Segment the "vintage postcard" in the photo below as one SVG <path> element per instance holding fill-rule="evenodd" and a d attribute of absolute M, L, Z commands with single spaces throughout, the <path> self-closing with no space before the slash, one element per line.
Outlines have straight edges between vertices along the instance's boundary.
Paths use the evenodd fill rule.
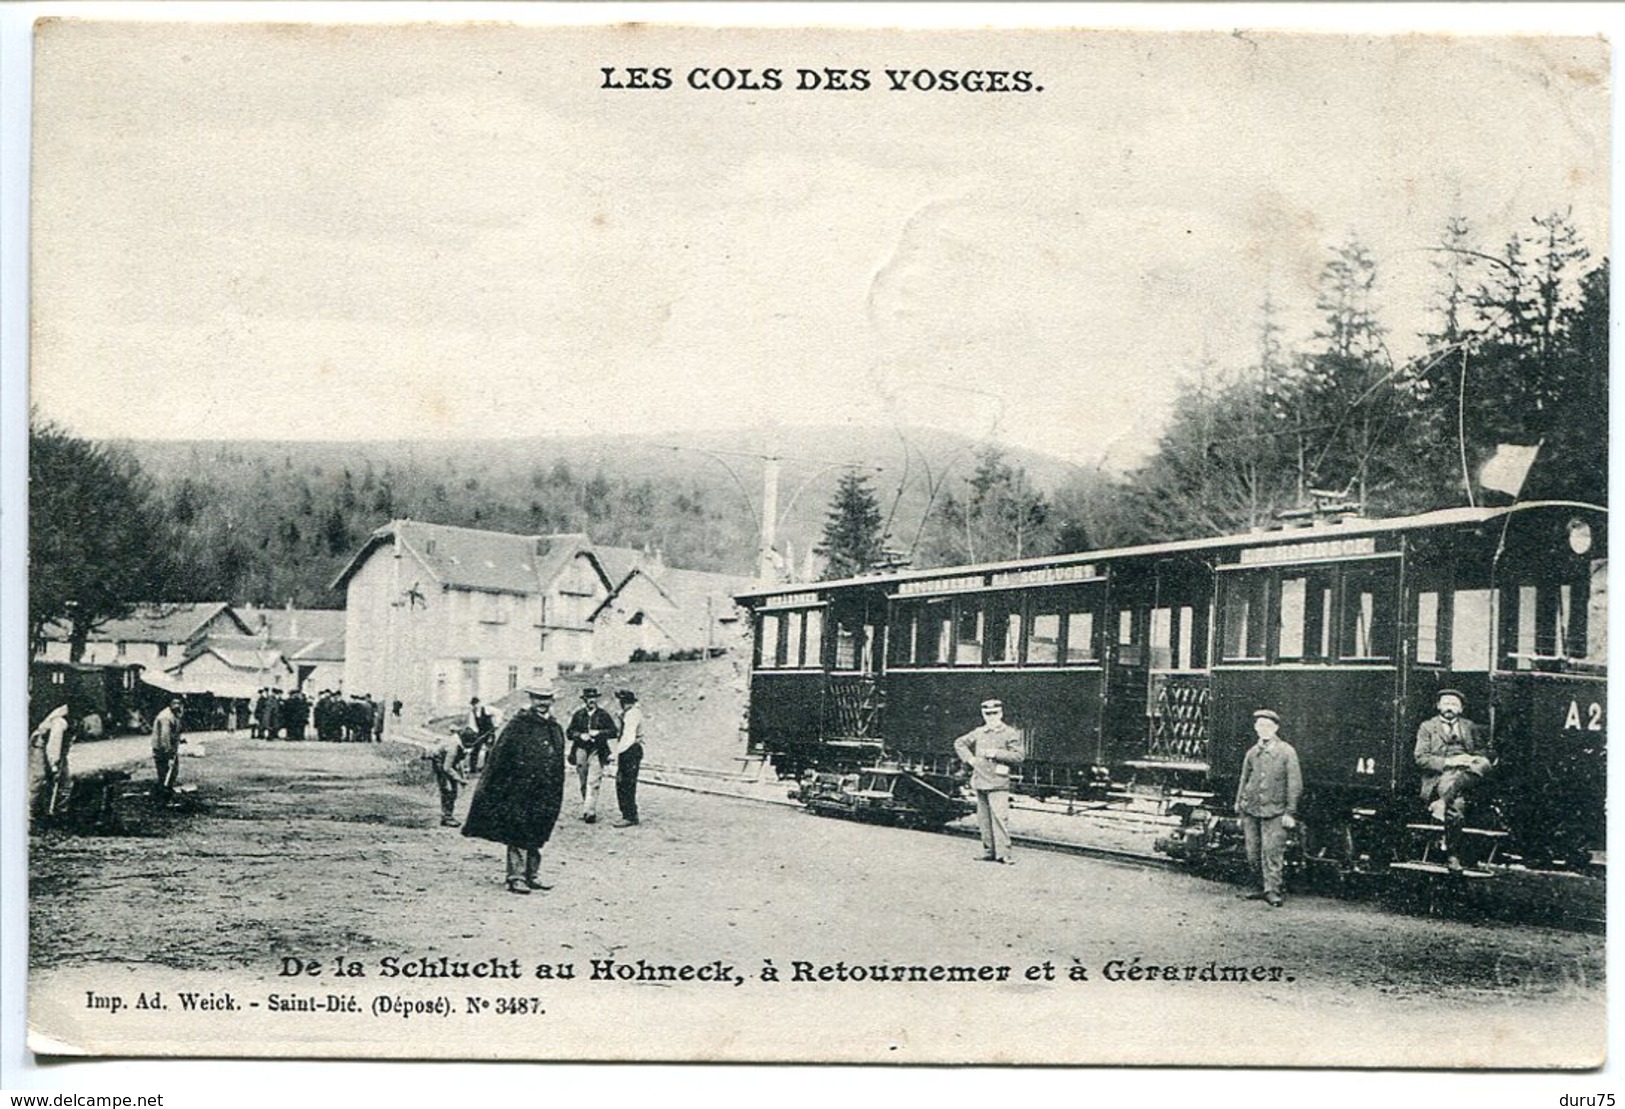
<path fill-rule="evenodd" d="M 1113 30 L 911 30 L 447 23 L 163 22 L 51 17 L 35 25 L 31 167 L 28 1028 L 37 1055 L 1563 1069 L 1600 1067 L 1605 1051 L 1609 45 L 1600 37 Z"/>

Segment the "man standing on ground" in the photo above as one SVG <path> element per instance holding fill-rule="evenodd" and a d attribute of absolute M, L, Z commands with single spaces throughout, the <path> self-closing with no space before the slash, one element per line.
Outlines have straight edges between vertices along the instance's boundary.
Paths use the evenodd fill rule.
<path fill-rule="evenodd" d="M 614 753 L 617 766 L 616 777 L 617 800 L 622 819 L 613 826 L 619 828 L 637 825 L 640 821 L 636 795 L 638 778 L 644 754 L 644 715 L 635 693 L 627 688 L 615 693 L 622 712 Z"/>
<path fill-rule="evenodd" d="M 1282 875 L 1287 832 L 1296 826 L 1296 811 L 1302 791 L 1301 771 L 1294 747 L 1279 737 L 1279 716 L 1275 711 L 1264 707 L 1253 712 L 1256 742 L 1245 755 L 1234 804 L 1243 829 L 1248 864 L 1253 877 L 1262 879 L 1260 888 L 1242 895 L 1245 900 L 1265 900 L 1272 908 L 1282 906 Z"/>
<path fill-rule="evenodd" d="M 477 696 L 471 698 L 465 728 L 473 732 L 477 740 L 470 753 L 470 771 L 478 774 L 483 764 L 485 754 L 494 737 L 494 723 L 490 713 Z"/>
<path fill-rule="evenodd" d="M 598 689 L 589 686 L 582 691 L 583 704 L 572 715 L 567 734 L 570 744 L 570 761 L 577 771 L 582 801 L 582 821 L 591 824 L 597 821 L 597 808 L 604 768 L 610 757 L 611 743 L 619 737 L 619 731 L 613 717 L 598 704 Z"/>
<path fill-rule="evenodd" d="M 982 702 L 983 725 L 958 738 L 954 745 L 955 753 L 972 768 L 971 786 L 975 794 L 977 819 L 984 851 L 982 860 L 1013 864 L 1008 818 L 1011 768 L 1024 762 L 1024 743 L 1020 732 L 1004 722 L 1002 700 L 989 699 Z"/>
<path fill-rule="evenodd" d="M 527 687 L 530 704 L 511 717 L 494 742 L 486 768 L 474 792 L 462 835 L 505 844 L 507 851 L 506 878 L 508 891 L 519 895 L 550 888 L 539 881 L 540 852 L 550 837 L 562 806 L 564 779 L 564 733 L 550 713 L 555 694 L 549 688 Z"/>
<path fill-rule="evenodd" d="M 181 734 L 183 702 L 177 696 L 155 718 L 152 731 L 152 747 L 157 779 L 154 797 L 161 801 L 167 801 L 172 797 L 178 778 L 179 745 L 184 742 Z"/>

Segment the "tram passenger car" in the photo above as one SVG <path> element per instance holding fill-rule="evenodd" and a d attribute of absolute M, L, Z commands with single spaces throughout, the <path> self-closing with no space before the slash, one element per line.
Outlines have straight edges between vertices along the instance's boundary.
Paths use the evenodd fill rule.
<path fill-rule="evenodd" d="M 1302 856 L 1348 872 L 1402 861 L 1426 819 L 1412 753 L 1418 725 L 1432 714 L 1439 689 L 1462 690 L 1469 717 L 1489 729 L 1500 762 L 1469 821 L 1497 838 L 1496 857 L 1537 865 L 1584 866 L 1604 847 L 1607 513 L 1602 507 L 1571 502 L 1533 502 L 1514 506 L 1459 508 L 1388 520 L 1349 519 L 1251 534 L 757 590 L 738 597 L 753 616 L 754 646 L 748 725 L 751 741 L 785 778 L 885 764 L 932 774 L 955 773 L 952 740 L 977 724 L 980 699 L 999 696 L 1028 748 L 1014 788 L 1035 795 L 1108 796 L 1151 781 L 1177 799 L 1187 820 L 1167 843 L 1174 855 L 1200 859 L 1231 840 L 1230 806 L 1256 707 L 1275 708 L 1304 769 Z"/>
<path fill-rule="evenodd" d="M 102 717 L 105 735 L 145 731 L 151 719 L 167 700 L 169 695 L 142 680 L 142 667 L 138 665 L 96 664 L 36 660 L 29 665 L 29 727 L 31 731 L 51 711 L 61 704 L 69 705 L 71 717 L 77 721 L 92 710 Z"/>

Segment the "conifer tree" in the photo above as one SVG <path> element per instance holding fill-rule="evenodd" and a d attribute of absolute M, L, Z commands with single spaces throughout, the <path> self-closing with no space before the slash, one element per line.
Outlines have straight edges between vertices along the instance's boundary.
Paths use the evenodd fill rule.
<path fill-rule="evenodd" d="M 834 580 L 857 576 L 881 566 L 885 558 L 882 516 L 877 498 L 869 485 L 868 475 L 857 471 L 849 471 L 841 477 L 826 520 L 822 541 L 814 550 L 825 560 L 823 580 Z"/>

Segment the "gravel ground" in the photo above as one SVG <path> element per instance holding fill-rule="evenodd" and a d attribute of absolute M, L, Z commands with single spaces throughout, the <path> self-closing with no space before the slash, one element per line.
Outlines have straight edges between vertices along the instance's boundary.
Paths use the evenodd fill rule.
<path fill-rule="evenodd" d="M 732 965 L 748 988 L 684 987 L 668 983 L 552 983 L 553 1035 L 539 1040 L 510 1023 L 469 1041 L 456 1021 L 445 1038 L 418 1039 L 395 1027 L 357 1029 L 340 1020 L 298 1027 L 297 1053 L 560 1055 L 580 1057 L 1256 1062 L 1387 1065 L 1585 1063 L 1601 1056 L 1604 1028 L 1604 940 L 1545 928 L 1395 914 L 1371 903 L 1297 896 L 1281 911 L 1235 900 L 1230 886 L 1182 874 L 1029 850 L 1013 868 L 977 863 L 978 846 L 964 839 L 815 818 L 792 808 L 654 787 L 644 789 L 645 824 L 630 830 L 582 823 L 569 805 L 543 858 L 548 893 L 516 898 L 503 890 L 500 848 L 438 827 L 435 793 L 416 750 L 402 745 L 302 744 L 209 736 L 207 758 L 185 760 L 183 774 L 198 787 L 180 809 L 155 809 L 145 795 L 152 771 L 139 765 L 124 802 L 131 834 L 109 838 L 38 833 L 31 849 L 31 959 L 37 1030 L 74 1047 L 236 1054 L 289 1051 L 288 1033 L 226 1022 L 199 1028 L 169 1024 L 101 1024 L 78 1003 L 80 991 L 226 984 L 252 998 L 291 984 L 278 975 L 284 956 L 321 960 L 324 974 L 292 985 L 334 990 L 328 968 L 340 954 L 375 970 L 385 957 L 520 958 L 526 968 L 571 964 L 584 974 L 592 959 Z M 1011 981 L 955 986 L 854 982 L 836 966 L 1011 966 Z M 580 1011 L 641 1036 L 602 1044 L 571 1024 Z M 1263 968 L 1261 980 L 1225 985 L 1199 981 L 1206 965 Z M 768 986 L 756 977 L 767 959 L 788 979 L 804 963 L 824 981 Z M 988 1019 L 1033 1025 L 1012 1041 L 967 1034 Z M 1176 982 L 1149 981 L 1135 968 L 1174 967 Z M 1049 964 L 1056 979 L 1024 980 L 1025 969 Z"/>

